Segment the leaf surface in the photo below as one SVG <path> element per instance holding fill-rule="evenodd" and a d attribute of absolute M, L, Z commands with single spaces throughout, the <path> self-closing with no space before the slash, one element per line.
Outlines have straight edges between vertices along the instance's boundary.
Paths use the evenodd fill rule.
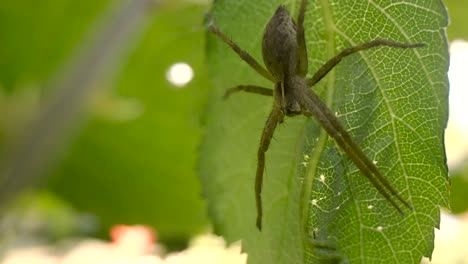
<path fill-rule="evenodd" d="M 251 84 L 269 87 L 274 86 L 252 70 L 225 44 L 208 33 L 208 69 L 214 86 L 206 113 L 206 130 L 201 148 L 200 171 L 203 189 L 216 230 L 230 241 L 242 239 L 243 248 L 249 255 L 249 263 L 314 263 L 340 261 L 356 263 L 416 263 L 424 256 L 430 256 L 433 249 L 434 228 L 439 225 L 439 207 L 448 205 L 448 187 L 443 138 L 448 112 L 448 84 L 447 80 L 448 58 L 445 35 L 447 20 L 445 9 L 440 1 L 315 1 L 309 1 L 305 19 L 306 38 L 309 60 L 309 75 L 313 74 L 324 62 L 345 48 L 377 38 L 383 38 L 408 43 L 424 42 L 428 46 L 418 49 L 376 48 L 347 57 L 319 83 L 313 88 L 336 114 L 354 139 L 392 185 L 415 208 L 403 217 L 386 201 L 314 120 L 300 116 L 286 119 L 277 129 L 267 156 L 262 196 L 264 210 L 263 229 L 260 233 L 255 226 L 255 209 L 254 186 L 256 155 L 261 133 L 272 104 L 271 98 L 245 93 L 234 94 L 226 101 L 220 99 L 227 88 L 242 84 Z M 293 16 L 297 16 L 300 1 L 235 1 L 219 0 L 214 3 L 212 13 L 216 26 L 261 63 L 261 40 L 264 27 L 278 6 L 284 3 Z"/>

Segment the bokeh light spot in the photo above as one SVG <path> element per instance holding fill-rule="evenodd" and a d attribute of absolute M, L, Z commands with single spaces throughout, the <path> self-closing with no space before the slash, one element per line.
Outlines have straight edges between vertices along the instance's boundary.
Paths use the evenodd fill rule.
<path fill-rule="evenodd" d="M 182 87 L 189 83 L 192 80 L 194 75 L 192 67 L 186 63 L 182 62 L 180 62 L 172 65 L 171 65 L 166 74 L 166 77 L 169 82 L 177 87 Z"/>

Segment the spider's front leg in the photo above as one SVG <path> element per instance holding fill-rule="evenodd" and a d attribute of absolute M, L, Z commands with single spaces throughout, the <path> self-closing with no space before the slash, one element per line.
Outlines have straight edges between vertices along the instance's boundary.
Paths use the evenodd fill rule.
<path fill-rule="evenodd" d="M 262 227 L 262 205 L 261 194 L 263 179 L 263 175 L 265 164 L 265 154 L 269 146 L 275 130 L 278 123 L 282 121 L 284 116 L 280 109 L 279 105 L 275 104 L 268 118 L 263 130 L 257 155 L 257 166 L 255 184 L 255 192 L 257 212 L 257 217 L 256 226 L 260 231 Z"/>
<path fill-rule="evenodd" d="M 319 68 L 315 74 L 311 78 L 307 79 L 307 86 L 311 87 L 321 80 L 325 75 L 329 72 L 344 58 L 357 52 L 362 51 L 376 47 L 382 46 L 405 49 L 423 47 L 427 44 L 422 43 L 418 43 L 410 44 L 398 42 L 390 40 L 380 39 L 376 39 L 371 41 L 361 44 L 347 48 L 343 50 L 337 55 L 329 60 Z"/>
<path fill-rule="evenodd" d="M 226 99 L 232 94 L 238 92 L 243 91 L 251 93 L 253 93 L 266 96 L 273 96 L 273 90 L 271 89 L 259 86 L 251 85 L 239 85 L 234 87 L 227 89 L 223 97 Z"/>

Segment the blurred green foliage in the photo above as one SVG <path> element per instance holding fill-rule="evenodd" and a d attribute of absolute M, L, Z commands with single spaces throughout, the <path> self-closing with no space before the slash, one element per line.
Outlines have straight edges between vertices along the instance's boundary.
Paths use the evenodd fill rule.
<path fill-rule="evenodd" d="M 90 26 L 95 19 L 107 6 L 109 1 L 105 0 L 95 1 L 91 0 L 75 1 L 47 0 L 41 2 L 28 0 L 30 1 L 1 1 L 0 6 L 0 107 L 2 117 L 0 121 L 0 151 L 4 145 L 7 135 L 15 133 L 23 122 L 34 112 L 38 104 L 39 97 L 43 94 L 42 87 L 50 79 L 52 74 L 58 71 L 61 64 L 74 50 L 82 39 L 85 32 L 90 31 Z"/>
<path fill-rule="evenodd" d="M 0 35 L 0 82 L 2 89 L 11 92 L 20 86 L 31 83 L 43 84 L 50 76 L 77 45 L 94 20 L 108 5 L 109 0 L 84 0 L 80 1 L 74 0 L 50 0 L 40 1 L 25 0 L 21 1 L 3 1 L 0 5 L 0 22 L 1 26 Z"/>
<path fill-rule="evenodd" d="M 71 201 L 80 209 L 97 213 L 104 226 L 103 232 L 111 225 L 117 223 L 134 223 L 153 225 L 163 238 L 185 237 L 197 231 L 206 223 L 199 194 L 199 184 L 195 174 L 196 148 L 200 131 L 198 119 L 206 88 L 203 70 L 203 30 L 201 23 L 204 7 L 186 6 L 172 9 L 158 10 L 151 27 L 120 75 L 115 87 L 120 96 L 137 99 L 143 106 L 144 113 L 134 120 L 127 122 L 114 122 L 100 118 L 93 119 L 80 134 L 63 164 L 59 168 L 51 180 L 50 185 L 53 190 Z M 182 90 L 178 90 L 166 81 L 165 74 L 170 65 L 179 61 L 185 61 L 194 68 L 196 77 L 193 82 Z"/>
<path fill-rule="evenodd" d="M 451 212 L 457 214 L 466 212 L 468 209 L 468 168 L 468 162 L 465 162 L 465 166 L 456 170 L 451 176 L 451 194 L 450 199 Z"/>
<path fill-rule="evenodd" d="M 141 39 L 137 41 L 132 53 L 115 79 L 99 81 L 98 85 L 106 86 L 106 91 L 95 95 L 89 103 L 88 117 L 61 156 L 61 160 L 47 179 L 46 189 L 64 200 L 78 210 L 96 215 L 101 225 L 99 235 L 106 236 L 111 225 L 118 224 L 147 224 L 154 227 L 163 241 L 181 241 L 206 227 L 208 223 L 199 193 L 199 183 L 195 173 L 197 146 L 201 132 L 199 120 L 208 86 L 204 69 L 204 28 L 201 22 L 208 5 L 176 1 L 167 1 L 153 10 L 149 10 L 152 21 Z M 0 4 L 0 44 L 0 86 L 6 96 L 5 101 L 14 98 L 15 93 L 26 90 L 32 94 L 42 93 L 41 88 L 61 67 L 65 60 L 72 56 L 87 34 L 92 32 L 100 14 L 105 13 L 109 7 L 118 1 L 60 0 L 37 1 L 8 1 Z M 182 88 L 178 88 L 166 81 L 166 72 L 172 64 L 181 61 L 188 63 L 193 68 L 195 76 L 192 82 Z"/>
<path fill-rule="evenodd" d="M 448 10 L 449 15 L 450 19 L 450 23 L 447 31 L 449 40 L 462 39 L 468 40 L 468 31 L 467 26 L 468 20 L 467 22 L 468 5 L 468 1 L 452 0 L 444 0 L 444 4 L 445 3 Z"/>

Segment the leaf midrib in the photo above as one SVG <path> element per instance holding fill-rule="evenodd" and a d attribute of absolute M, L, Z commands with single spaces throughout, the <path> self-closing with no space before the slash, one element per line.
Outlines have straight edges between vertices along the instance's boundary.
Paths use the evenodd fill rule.
<path fill-rule="evenodd" d="M 306 172 L 304 182 L 302 186 L 301 195 L 302 204 L 301 209 L 302 213 L 301 218 L 303 221 L 303 249 L 304 254 L 307 254 L 307 249 L 310 242 L 308 239 L 309 234 L 307 228 L 309 220 L 310 198 L 312 190 L 313 182 L 316 176 L 321 155 L 325 149 L 328 135 L 322 127 L 321 127 L 318 140 L 311 153 L 310 163 Z M 327 0 L 321 0 L 323 15 L 325 22 L 325 27 L 327 38 L 327 44 L 326 59 L 332 58 L 335 54 L 334 53 L 335 48 L 334 33 L 333 27 L 334 23 L 331 13 L 331 8 Z M 327 106 L 333 105 L 333 101 L 335 90 L 335 83 L 336 77 L 335 70 L 331 70 L 323 80 L 326 81 L 326 94 L 327 96 L 325 102 Z"/>

